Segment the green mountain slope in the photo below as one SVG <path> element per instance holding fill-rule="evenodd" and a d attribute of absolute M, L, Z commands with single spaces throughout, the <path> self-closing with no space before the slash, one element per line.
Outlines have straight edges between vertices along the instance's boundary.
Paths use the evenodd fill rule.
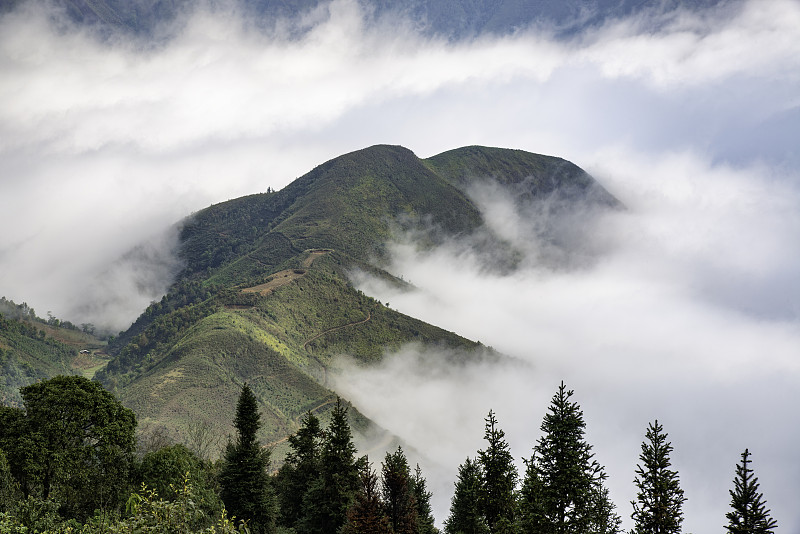
<path fill-rule="evenodd" d="M 21 403 L 20 388 L 38 381 L 56 376 L 81 373 L 89 377 L 106 361 L 103 355 L 97 354 L 104 344 L 91 335 L 74 328 L 66 328 L 56 325 L 57 320 L 52 320 L 48 323 L 36 316 L 35 312 L 24 303 L 19 305 L 0 296 L 0 405 L 15 406 Z"/>
<path fill-rule="evenodd" d="M 575 164 L 561 158 L 530 153 L 520 150 L 504 149 L 475 146 L 471 146 L 448 151 L 428 159 L 426 163 L 435 173 L 462 190 L 467 189 L 476 182 L 490 180 L 510 188 L 517 196 L 519 200 L 528 200 L 555 195 L 564 200 L 578 202 L 588 202 L 598 205 L 619 208 L 622 204 L 588 174 Z"/>
<path fill-rule="evenodd" d="M 561 159 L 508 150 L 469 146 L 422 161 L 404 147 L 375 146 L 328 161 L 279 191 L 252 195 L 209 207 L 187 219 L 181 230 L 181 255 L 186 267 L 168 294 L 152 306 L 108 347 L 115 358 L 96 376 L 139 415 L 142 426 L 163 426 L 180 438 L 201 421 L 223 436 L 231 431 L 231 419 L 241 383 L 249 383 L 259 400 L 264 417 L 263 440 L 276 443 L 295 430 L 298 419 L 309 409 L 324 413 L 335 398 L 329 379 L 341 354 L 364 366 L 409 342 L 459 347 L 464 358 L 500 357 L 478 344 L 395 311 L 354 289 L 347 275 L 352 268 L 366 269 L 395 283 L 403 283 L 378 268 L 394 227 L 433 229 L 431 240 L 441 236 L 468 235 L 482 226 L 482 215 L 467 193 L 474 180 L 492 180 L 527 199 L 559 194 L 605 206 L 618 203 L 581 169 Z M 363 431 L 368 422 L 353 412 Z"/>

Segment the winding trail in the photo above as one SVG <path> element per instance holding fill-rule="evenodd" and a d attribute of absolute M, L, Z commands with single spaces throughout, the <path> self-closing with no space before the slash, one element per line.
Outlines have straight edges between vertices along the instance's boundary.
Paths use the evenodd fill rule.
<path fill-rule="evenodd" d="M 328 381 L 328 367 L 308 349 L 308 345 L 315 340 L 329 333 L 368 322 L 371 318 L 371 311 L 368 309 L 367 317 L 362 320 L 331 328 L 324 331 L 310 338 L 304 342 L 303 347 L 312 359 L 313 358 L 319 364 L 323 371 L 323 386 L 327 387 Z"/>
<path fill-rule="evenodd" d="M 366 323 L 371 320 L 371 312 L 372 311 L 368 310 L 367 317 L 362 320 L 331 328 L 324 331 L 310 338 L 304 342 L 303 347 L 306 350 L 308 350 L 308 344 L 321 337 L 329 333 L 353 326 Z"/>

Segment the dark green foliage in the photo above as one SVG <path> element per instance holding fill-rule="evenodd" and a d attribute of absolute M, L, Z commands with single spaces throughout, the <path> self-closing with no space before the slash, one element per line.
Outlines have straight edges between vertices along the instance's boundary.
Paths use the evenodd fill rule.
<path fill-rule="evenodd" d="M 450 514 L 445 523 L 444 533 L 449 534 L 486 534 L 490 532 L 484 516 L 480 511 L 480 507 L 482 496 L 482 486 L 483 474 L 479 463 L 468 458 L 459 467 L 458 479 L 455 483 L 455 491 L 451 501 Z"/>
<path fill-rule="evenodd" d="M 10 474 L 13 479 L 18 490 L 28 494 L 35 489 L 35 476 L 38 470 L 33 440 L 29 434 L 24 409 L 0 406 L 0 449 L 4 454 Z"/>
<path fill-rule="evenodd" d="M 662 426 L 656 421 L 650 424 L 646 433 L 646 441 L 642 442 L 640 458 L 642 465 L 637 465 L 634 483 L 638 488 L 637 499 L 631 503 L 633 507 L 632 518 L 635 524 L 632 534 L 676 534 L 680 532 L 683 518 L 682 506 L 686 499 L 680 486 L 677 472 L 669 468 L 671 464 L 670 455 L 673 449 Z"/>
<path fill-rule="evenodd" d="M 311 534 L 324 534 L 336 532 L 345 523 L 347 511 L 354 499 L 360 485 L 359 471 L 363 465 L 355 459 L 356 449 L 352 442 L 351 430 L 347 420 L 347 409 L 338 398 L 331 415 L 331 420 L 323 439 L 320 457 L 320 475 L 311 485 L 304 498 L 304 516 L 300 522 L 299 531 Z"/>
<path fill-rule="evenodd" d="M 78 376 L 59 376 L 49 380 L 28 386 L 21 390 L 26 411 L 4 408 L 0 413 L 0 447 L 6 452 L 13 467 L 12 471 L 24 494 L 45 500 L 54 499 L 61 503 L 61 512 L 67 517 L 86 518 L 96 510 L 111 511 L 117 509 L 127 494 L 134 458 L 136 420 L 132 412 L 123 406 L 98 384 Z"/>
<path fill-rule="evenodd" d="M 288 440 L 291 450 L 286 456 L 284 465 L 280 469 L 276 478 L 276 483 L 278 490 L 280 509 L 279 524 L 290 528 L 297 525 L 303 515 L 303 497 L 310 486 L 320 475 L 320 443 L 322 432 L 318 418 L 309 411 L 303 418 L 301 428 L 294 434 L 289 436 Z M 366 483 L 362 478 L 362 484 Z"/>
<path fill-rule="evenodd" d="M 141 483 L 149 489 L 154 490 L 159 497 L 166 500 L 175 500 L 183 493 L 187 475 L 192 482 L 192 489 L 194 497 L 194 503 L 200 513 L 200 518 L 206 522 L 215 517 L 219 517 L 222 510 L 222 504 L 211 479 L 210 468 L 185 446 L 180 444 L 163 447 L 144 455 L 139 470 Z M 207 526 L 201 523 L 194 526 Z"/>
<path fill-rule="evenodd" d="M 8 512 L 20 497 L 19 486 L 13 476 L 5 453 L 0 448 L 0 512 Z M 1 432 L 3 427 L 0 427 Z"/>
<path fill-rule="evenodd" d="M 741 456 L 741 462 L 736 467 L 736 476 L 734 480 L 734 488 L 730 490 L 732 510 L 725 515 L 728 520 L 726 527 L 728 534 L 771 534 L 777 527 L 777 522 L 770 516 L 770 510 L 766 508 L 766 502 L 763 498 L 763 494 L 757 491 L 759 487 L 758 478 L 754 476 L 753 471 L 749 466 L 751 461 L 749 450 L 745 449 Z"/>
<path fill-rule="evenodd" d="M 339 534 L 396 534 L 391 527 L 382 502 L 380 498 L 380 494 L 377 475 L 366 460 L 360 469 L 359 478 L 360 484 L 353 503 L 348 510 L 347 519 Z"/>
<path fill-rule="evenodd" d="M 300 251 L 294 248 L 289 240 L 277 233 L 267 236 L 274 225 L 275 219 L 292 205 L 295 198 L 283 192 L 275 194 L 255 194 L 224 202 L 210 207 L 186 219 L 183 223 L 180 234 L 181 244 L 180 257 L 185 263 L 184 277 L 190 277 L 201 275 L 206 276 L 227 263 L 250 254 L 256 254 L 254 259 L 274 267 Z M 271 251 L 266 254 L 262 251 Z"/>
<path fill-rule="evenodd" d="M 146 310 L 131 328 L 119 335 L 108 350 L 116 357 L 96 377 L 144 419 L 172 428 L 184 440 L 189 423 L 201 420 L 223 434 L 234 399 L 231 383 L 248 382 L 259 400 L 265 424 L 261 439 L 277 442 L 292 431 L 303 412 L 324 405 L 333 395 L 327 388 L 328 368 L 335 357 L 345 353 L 360 361 L 378 361 L 388 351 L 409 342 L 430 343 L 465 348 L 482 348 L 460 337 L 391 310 L 354 289 L 346 274 L 357 267 L 391 280 L 392 276 L 367 263 L 386 256 L 386 243 L 397 229 L 423 230 L 431 244 L 445 237 L 468 235 L 483 225 L 479 210 L 466 193 L 471 172 L 508 187 L 550 192 L 561 188 L 589 193 L 594 182 L 583 172 L 562 160 L 516 151 L 471 147 L 422 161 L 406 148 L 380 145 L 353 152 L 324 163 L 277 192 L 252 195 L 214 205 L 189 217 L 180 228 L 180 256 L 186 266 L 166 296 Z M 277 288 L 254 289 L 284 271 L 300 276 Z"/>
<path fill-rule="evenodd" d="M 527 467 L 519 497 L 520 527 L 525 532 L 553 532 L 559 534 L 612 533 L 619 532 L 620 519 L 614 513 L 603 483 L 606 476 L 602 467 L 593 457 L 590 445 L 583 440 L 585 424 L 582 411 L 578 404 L 569 400 L 574 392 L 568 391 L 562 382 L 541 425 L 542 437 L 538 440 L 530 460 L 526 461 Z"/>
<path fill-rule="evenodd" d="M 440 176 L 462 189 L 480 180 L 493 181 L 509 188 L 518 200 L 528 200 L 548 197 L 556 193 L 563 198 L 587 201 L 601 205 L 618 207 L 622 205 L 588 174 L 573 163 L 560 158 L 530 153 L 525 151 L 477 146 L 469 146 L 445 152 L 424 161 Z"/>
<path fill-rule="evenodd" d="M 87 534 L 99 533 L 119 534 L 140 533 L 177 534 L 201 533 L 214 534 L 230 534 L 247 532 L 244 523 L 229 519 L 224 510 L 215 518 L 210 518 L 202 507 L 203 497 L 199 494 L 191 476 L 186 476 L 180 483 L 174 486 L 174 498 L 169 500 L 162 499 L 155 491 L 144 488 L 132 495 L 127 504 L 127 517 L 120 521 L 105 525 L 90 526 L 80 532 Z"/>
<path fill-rule="evenodd" d="M 497 418 L 491 409 L 486 419 L 485 432 L 484 438 L 487 442 L 486 449 L 478 452 L 478 459 L 483 477 L 480 509 L 484 516 L 490 532 L 495 533 L 511 532 L 515 521 L 515 504 L 514 493 L 517 484 L 518 476 L 508 444 L 504 439 L 505 433 L 497 427 Z"/>
<path fill-rule="evenodd" d="M 438 529 L 436 529 L 430 500 L 433 494 L 426 489 L 427 484 L 419 465 L 417 464 L 411 481 L 412 491 L 416 502 L 417 520 L 417 529 L 420 534 L 438 534 Z"/>
<path fill-rule="evenodd" d="M 224 462 L 220 475 L 221 497 L 230 515 L 247 521 L 253 533 L 268 533 L 274 531 L 277 508 L 276 498 L 267 472 L 270 462 L 270 451 L 261 447 L 256 436 L 260 423 L 260 417 L 256 398 L 246 383 L 239 397 L 234 425 L 237 431 L 236 443 L 229 443 L 225 451 Z"/>
<path fill-rule="evenodd" d="M 65 519 L 59 513 L 60 505 L 58 501 L 51 499 L 43 499 L 28 494 L 27 497 L 18 501 L 15 505 L 12 515 L 21 528 L 18 530 L 11 530 L 11 532 L 23 534 L 27 532 L 44 533 L 58 532 Z"/>
<path fill-rule="evenodd" d="M 151 303 L 146 309 L 128 329 L 117 336 L 109 343 L 108 352 L 113 355 L 118 355 L 121 349 L 145 332 L 148 327 L 160 319 L 182 308 L 202 302 L 212 297 L 215 292 L 215 288 L 207 286 L 195 280 L 181 280 L 172 285 L 160 301 Z M 176 320 L 172 319 L 168 321 L 162 320 L 162 324 L 151 331 L 148 337 L 155 338 L 166 337 L 163 331 L 171 329 Z"/>
<path fill-rule="evenodd" d="M 402 448 L 398 446 L 397 450 L 393 453 L 387 453 L 382 466 L 382 492 L 385 509 L 394 534 L 416 534 L 418 520 L 415 497 L 413 491 L 408 463 Z"/>

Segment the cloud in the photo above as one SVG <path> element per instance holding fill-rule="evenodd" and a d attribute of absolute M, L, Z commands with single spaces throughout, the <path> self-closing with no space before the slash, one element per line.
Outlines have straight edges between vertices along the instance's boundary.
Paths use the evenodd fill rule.
<path fill-rule="evenodd" d="M 507 369 L 467 368 L 421 381 L 416 356 L 397 356 L 395 371 L 410 380 L 373 406 L 407 406 L 397 412 L 419 427 L 397 427 L 400 434 L 433 434 L 440 412 L 465 421 L 455 440 L 442 442 L 437 462 L 459 447 L 439 479 L 440 521 L 457 465 L 480 446 L 484 413 L 494 406 L 518 457 L 527 456 L 549 398 L 563 377 L 586 411 L 590 440 L 608 469 L 614 497 L 625 517 L 638 448 L 648 421 L 657 416 L 671 436 L 688 497 L 686 527 L 699 532 L 719 530 L 735 463 L 742 449 L 749 446 L 766 496 L 782 528 L 795 532 L 800 524 L 791 501 L 798 492 L 793 450 L 798 420 L 788 407 L 797 404 L 798 288 L 798 202 L 800 159 L 794 140 L 800 137 L 800 41 L 796 38 L 800 5 L 790 0 L 751 1 L 698 15 L 675 11 L 654 21 L 645 18 L 618 20 L 571 40 L 556 40 L 539 30 L 453 42 L 418 36 L 407 24 L 389 18 L 370 23 L 354 2 L 344 1 L 265 30 L 253 27 L 234 12 L 200 9 L 164 34 L 172 36 L 150 47 L 116 38 L 101 42 L 81 29 L 52 25 L 47 13 L 34 5 L 0 20 L 0 293 L 66 319 L 120 328 L 169 284 L 175 236 L 164 229 L 207 204 L 284 185 L 332 156 L 378 143 L 402 144 L 424 157 L 469 144 L 511 147 L 568 158 L 592 173 L 629 207 L 626 212 L 576 222 L 593 230 L 587 234 L 568 232 L 570 246 L 554 247 L 540 239 L 536 206 L 509 207 L 500 191 L 476 191 L 495 231 L 514 241 L 526 255 L 521 271 L 500 276 L 475 249 L 456 242 L 422 255 L 408 244 L 395 248 L 395 269 L 420 288 L 415 294 L 397 295 L 363 281 L 364 289 L 397 307 L 530 362 L 531 380 L 522 384 Z M 411 393 L 427 394 L 442 389 L 437 413 L 409 400 Z M 99 287 L 110 305 L 93 309 L 97 296 L 85 288 L 104 271 L 110 283 Z M 133 263 L 118 260 L 142 242 L 149 252 Z M 478 378 L 485 379 L 487 395 L 470 404 L 463 391 L 482 391 Z M 390 428 L 391 413 L 375 412 L 378 422 Z"/>
<path fill-rule="evenodd" d="M 670 435 L 676 450 L 674 460 L 689 500 L 685 508 L 687 531 L 708 531 L 718 527 L 729 503 L 727 493 L 738 453 L 746 447 L 759 452 L 758 474 L 772 510 L 790 530 L 797 522 L 792 502 L 800 490 L 795 472 L 782 470 L 798 444 L 800 420 L 794 409 L 800 378 L 798 310 L 800 262 L 791 245 L 800 239 L 800 194 L 781 182 L 771 182 L 764 169 L 734 169 L 715 166 L 686 154 L 670 154 L 656 160 L 619 152 L 600 156 L 603 161 L 614 161 L 611 188 L 621 192 L 629 209 L 597 216 L 583 227 L 593 260 L 567 269 L 538 261 L 522 262 L 523 267 L 508 275 L 489 269 L 469 239 L 424 251 L 407 239 L 394 244 L 391 271 L 417 287 L 407 293 L 370 278 L 355 278 L 360 288 L 405 313 L 475 338 L 532 366 L 526 374 L 504 368 L 477 369 L 471 376 L 455 371 L 447 387 L 433 386 L 425 367 L 419 369 L 404 353 L 391 357 L 382 372 L 357 370 L 341 378 L 343 389 L 376 411 L 376 420 L 390 420 L 404 406 L 440 406 L 442 411 L 410 408 L 415 427 L 389 426 L 420 451 L 436 450 L 442 434 L 461 449 L 449 460 L 452 469 L 476 450 L 475 438 L 481 436 L 480 416 L 494 407 L 518 458 L 528 457 L 550 397 L 562 378 L 573 389 L 586 413 L 588 435 L 600 462 L 608 466 L 612 495 L 625 518 L 635 491 L 631 483 L 646 423 L 658 417 Z M 538 258 L 542 211 L 520 211 L 494 194 L 477 202 L 487 211 L 486 220 L 516 221 L 514 238 L 528 245 L 517 249 Z M 442 427 L 443 433 L 415 432 L 414 428 Z M 472 426 L 442 422 L 449 416 L 456 421 L 473 420 Z M 371 391 L 383 391 L 382 399 L 373 405 Z M 484 406 L 461 400 L 472 393 Z M 446 517 L 447 503 L 439 502 L 439 517 Z M 440 468 L 441 458 L 429 460 Z"/>

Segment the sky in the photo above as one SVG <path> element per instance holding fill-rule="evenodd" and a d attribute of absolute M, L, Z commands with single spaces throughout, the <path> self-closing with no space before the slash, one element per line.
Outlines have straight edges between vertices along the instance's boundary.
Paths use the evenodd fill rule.
<path fill-rule="evenodd" d="M 387 357 L 384 367 L 347 370 L 338 385 L 365 413 L 427 455 L 419 459 L 434 491 L 437 520 L 444 520 L 458 464 L 482 447 L 483 417 L 493 408 L 518 461 L 529 456 L 550 399 L 563 379 L 585 411 L 587 438 L 609 475 L 608 487 L 628 528 L 637 454 L 648 423 L 657 418 L 669 434 L 685 494 L 686 532 L 722 532 L 735 465 L 746 446 L 753 454 L 753 465 L 781 533 L 800 533 L 800 467 L 795 454 L 800 438 L 800 252 L 800 150 L 800 2 L 789 0 L 754 1 L 700 15 L 674 11 L 654 25 L 645 17 L 614 21 L 564 42 L 538 30 L 455 43 L 419 35 L 401 21 L 387 19 L 368 26 L 356 3 L 342 0 L 304 16 L 305 33 L 292 32 L 290 22 L 267 31 L 254 29 L 232 11 L 199 11 L 186 19 L 169 40 L 152 47 L 120 37 L 101 42 L 82 29 L 51 25 L 42 8 L 28 7 L 0 18 L 0 294 L 78 324 L 88 322 L 113 332 L 123 329 L 152 301 L 159 298 L 180 266 L 175 257 L 176 222 L 209 204 L 285 185 L 331 157 L 379 143 L 401 144 L 423 157 L 471 144 L 516 148 L 563 157 L 587 170 L 627 206 L 625 211 L 578 220 L 572 249 L 556 251 L 540 236 L 540 210 L 535 206 L 515 207 L 500 190 L 473 190 L 491 228 L 525 253 L 520 270 L 503 276 L 464 239 L 422 253 L 410 236 L 396 236 L 391 269 L 418 288 L 402 295 L 363 276 L 354 279 L 358 286 L 397 309 L 490 346 L 516 359 L 514 365 L 445 365 L 442 354 L 413 345 Z M 564 269 L 542 260 L 559 251 L 580 259 Z"/>

